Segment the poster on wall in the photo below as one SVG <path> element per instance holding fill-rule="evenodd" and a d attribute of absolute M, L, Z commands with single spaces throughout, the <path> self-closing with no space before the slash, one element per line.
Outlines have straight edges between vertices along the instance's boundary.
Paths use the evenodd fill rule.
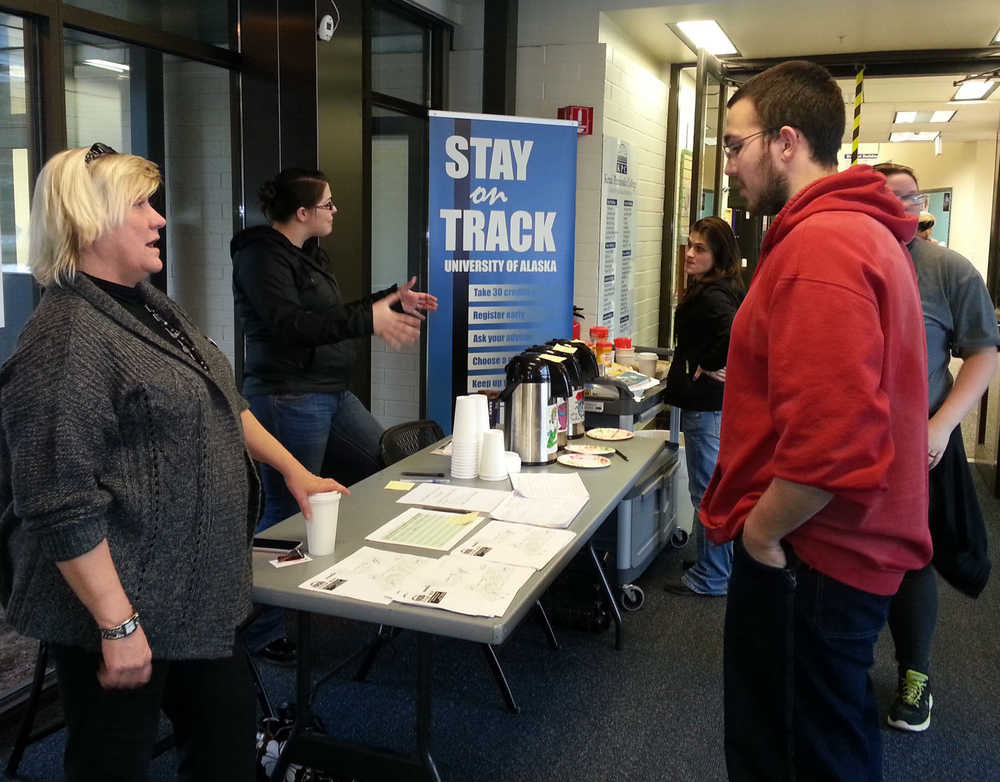
<path fill-rule="evenodd" d="M 634 287 L 635 275 L 636 209 L 637 183 L 634 174 L 632 149 L 627 141 L 605 135 L 603 144 L 601 233 L 602 245 L 598 283 L 598 312 L 596 320 L 600 325 L 608 327 L 610 337 L 632 337 L 634 328 L 633 318 L 635 303 Z"/>
<path fill-rule="evenodd" d="M 504 369 L 511 357 L 531 345 L 570 335 L 572 319 L 577 143 L 576 121 L 569 121 L 430 111 L 429 118 L 429 258 L 428 290 L 438 297 L 438 310 L 428 318 L 427 416 L 450 432 L 454 397 L 469 393 L 502 391 L 505 385 Z"/>

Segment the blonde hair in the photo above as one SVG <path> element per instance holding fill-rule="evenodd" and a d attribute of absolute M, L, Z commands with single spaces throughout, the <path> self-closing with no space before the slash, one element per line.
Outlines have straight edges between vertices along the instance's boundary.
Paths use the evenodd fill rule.
<path fill-rule="evenodd" d="M 151 196 L 160 187 L 162 180 L 157 165 L 139 156 L 107 152 L 86 161 L 89 148 L 74 148 L 56 154 L 43 167 L 36 181 L 30 217 L 28 264 L 39 283 L 44 286 L 64 284 L 74 278 L 82 251 L 99 239 L 105 232 L 122 224 L 129 210 L 135 203 Z"/>

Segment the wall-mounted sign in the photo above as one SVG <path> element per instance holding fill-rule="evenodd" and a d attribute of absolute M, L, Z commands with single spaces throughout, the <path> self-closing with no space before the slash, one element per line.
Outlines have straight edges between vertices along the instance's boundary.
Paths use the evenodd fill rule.
<path fill-rule="evenodd" d="M 439 309 L 428 317 L 427 414 L 449 432 L 452 421 L 452 406 L 455 396 L 481 391 L 500 392 L 505 384 L 504 368 L 510 357 L 533 344 L 571 335 L 574 258 L 577 140 L 575 124 L 566 121 L 430 111 L 429 128 L 429 259 L 428 290 L 438 297 Z"/>
<path fill-rule="evenodd" d="M 596 321 L 599 325 L 607 326 L 611 337 L 632 337 L 634 328 L 633 313 L 635 304 L 634 287 L 635 272 L 637 179 L 632 169 L 633 159 L 631 145 L 620 139 L 605 135 L 603 147 L 601 232 L 601 247 L 598 288 L 598 311 Z"/>
<path fill-rule="evenodd" d="M 565 106 L 559 108 L 557 114 L 558 118 L 564 120 L 575 120 L 578 122 L 577 135 L 592 135 L 593 131 L 594 117 L 594 109 L 590 106 Z"/>

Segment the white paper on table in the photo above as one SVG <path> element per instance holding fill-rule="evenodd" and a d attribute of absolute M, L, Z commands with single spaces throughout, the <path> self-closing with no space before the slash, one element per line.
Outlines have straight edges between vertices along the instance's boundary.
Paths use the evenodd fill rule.
<path fill-rule="evenodd" d="M 374 603 L 387 604 L 391 602 L 391 597 L 402 584 L 406 583 L 423 567 L 433 566 L 435 559 L 376 549 L 369 547 L 362 547 L 349 556 L 299 585 L 302 589 L 352 598 Z"/>
<path fill-rule="evenodd" d="M 475 512 L 465 514 L 432 510 L 421 508 L 409 508 L 366 536 L 366 540 L 430 549 L 440 551 L 449 551 L 476 527 L 481 519 Z"/>
<path fill-rule="evenodd" d="M 440 455 L 450 456 L 452 449 L 452 442 L 450 439 L 446 444 L 438 448 L 431 451 L 431 454 Z"/>
<path fill-rule="evenodd" d="M 576 537 L 576 533 L 567 530 L 543 528 L 524 524 L 516 524 L 499 521 L 491 521 L 479 530 L 457 549 L 457 553 L 491 561 L 540 569 L 546 566 L 558 552 L 564 548 Z"/>
<path fill-rule="evenodd" d="M 473 511 L 488 513 L 506 498 L 510 496 L 512 492 L 461 486 L 453 486 L 448 484 L 420 483 L 408 493 L 397 499 L 398 503 L 450 510 Z"/>
<path fill-rule="evenodd" d="M 481 558 L 450 554 L 437 560 L 433 566 L 418 572 L 392 596 L 400 602 L 442 609 L 474 616 L 502 616 L 507 610 L 516 594 L 534 573 L 534 569 L 485 561 Z"/>
<path fill-rule="evenodd" d="M 521 497 L 543 499 L 570 499 L 589 498 L 589 493 L 578 473 L 559 474 L 553 473 L 515 473 L 510 475 L 511 482 L 515 493 Z"/>
<path fill-rule="evenodd" d="M 589 502 L 589 497 L 539 499 L 522 497 L 515 494 L 504 501 L 489 513 L 492 518 L 512 522 L 554 528 L 565 528 L 569 526 L 582 508 Z"/>

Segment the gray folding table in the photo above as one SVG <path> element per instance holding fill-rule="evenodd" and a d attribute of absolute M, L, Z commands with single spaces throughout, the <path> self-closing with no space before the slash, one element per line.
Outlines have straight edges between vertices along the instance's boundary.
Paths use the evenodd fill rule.
<path fill-rule="evenodd" d="M 388 480 L 404 480 L 401 471 L 449 472 L 449 457 L 429 453 L 436 445 L 398 462 L 350 488 L 352 493 L 341 500 L 335 553 L 306 563 L 278 569 L 268 563 L 274 554 L 253 554 L 254 602 L 297 610 L 299 641 L 296 726 L 271 779 L 281 779 L 289 761 L 320 768 L 334 768 L 349 773 L 352 767 L 369 774 L 404 769 L 407 778 L 441 779 L 430 754 L 432 641 L 435 635 L 489 644 L 502 644 L 534 606 L 539 597 L 579 551 L 586 545 L 608 598 L 616 625 L 616 649 L 622 646 L 622 620 L 613 594 L 589 539 L 665 446 L 663 441 L 637 438 L 613 443 L 629 460 L 612 455 L 610 467 L 579 471 L 591 497 L 569 527 L 578 536 L 544 568 L 536 572 L 520 590 L 504 616 L 493 618 L 473 617 L 437 609 L 393 603 L 382 605 L 302 589 L 297 586 L 365 545 L 424 556 L 444 556 L 422 549 L 366 542 L 364 537 L 406 508 L 396 502 L 403 493 L 384 489 Z M 362 748 L 310 730 L 312 669 L 310 614 L 314 613 L 386 625 L 417 632 L 418 655 L 416 698 L 416 755 L 408 756 Z M 270 537 L 304 539 L 304 519 L 298 513 L 267 531 Z M 509 482 L 457 481 L 453 484 L 509 489 Z M 570 472 L 574 469 L 555 464 L 524 471 Z"/>

